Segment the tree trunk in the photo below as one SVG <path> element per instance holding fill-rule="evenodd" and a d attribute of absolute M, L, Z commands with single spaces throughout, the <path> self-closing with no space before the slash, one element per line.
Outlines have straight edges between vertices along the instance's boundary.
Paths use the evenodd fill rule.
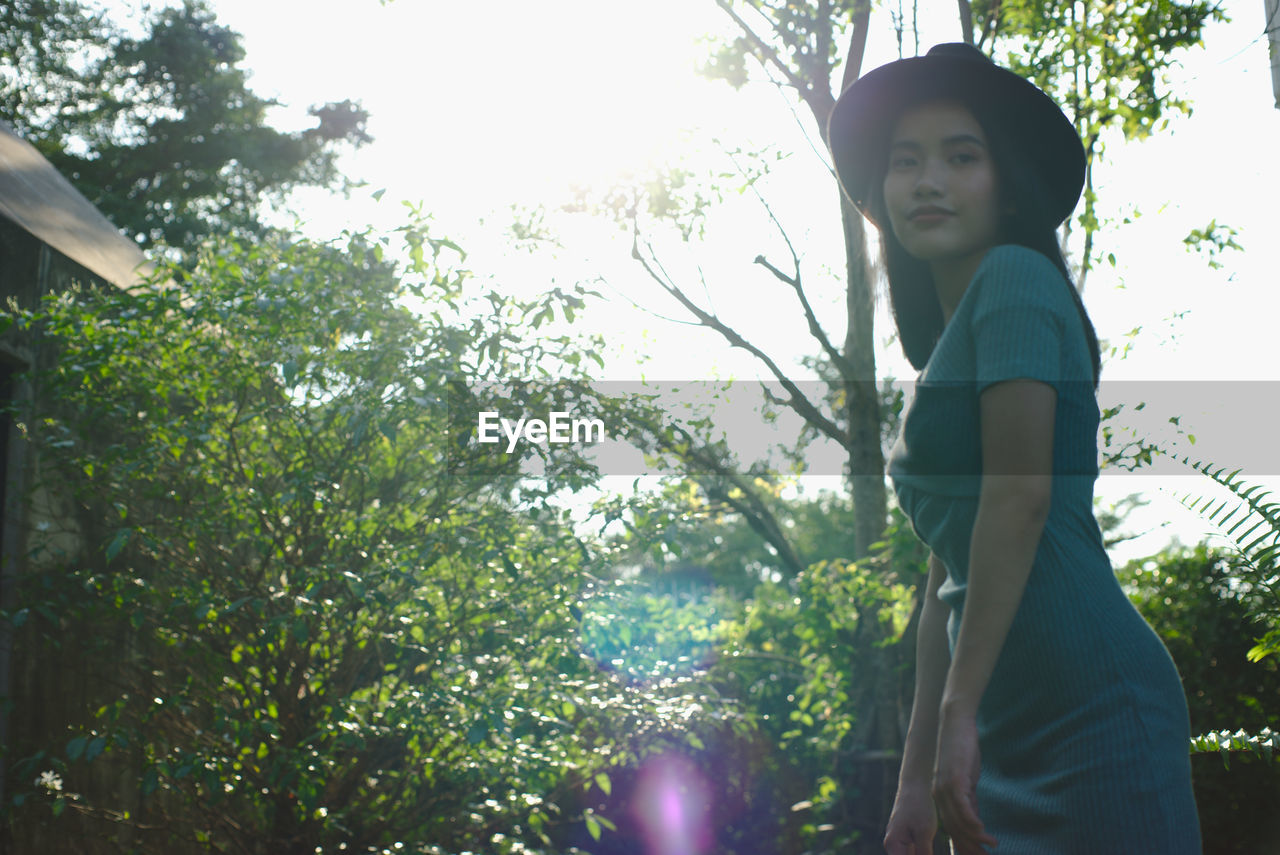
<path fill-rule="evenodd" d="M 958 14 L 962 32 L 963 42 L 969 45 L 974 45 L 973 15 L 971 5 L 969 0 L 958 0 Z"/>
<path fill-rule="evenodd" d="M 854 557 L 861 558 L 869 554 L 871 545 L 882 536 L 887 520 L 887 501 L 884 477 L 884 457 L 880 441 L 881 420 L 880 403 L 876 380 L 873 325 L 875 304 L 872 278 L 866 255 L 864 225 L 861 215 L 850 202 L 841 197 L 841 211 L 845 244 L 847 285 L 847 329 L 843 353 L 852 367 L 853 379 L 848 385 L 847 400 L 849 482 L 854 505 L 855 527 L 853 534 Z"/>
<path fill-rule="evenodd" d="M 1280 0 L 1264 0 L 1264 5 L 1266 16 L 1266 32 L 1268 40 L 1272 85 L 1276 108 L 1280 110 Z"/>

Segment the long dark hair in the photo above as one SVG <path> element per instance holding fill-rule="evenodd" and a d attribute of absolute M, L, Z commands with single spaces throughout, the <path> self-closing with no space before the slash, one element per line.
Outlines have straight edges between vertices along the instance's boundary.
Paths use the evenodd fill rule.
<path fill-rule="evenodd" d="M 889 134 L 898 117 L 914 106 L 933 100 L 948 99 L 959 101 L 972 113 L 986 135 L 1004 203 L 1011 204 L 1015 213 L 1002 215 L 1003 242 L 1021 245 L 1041 253 L 1058 268 L 1079 312 L 1091 358 L 1094 388 L 1098 385 L 1101 365 L 1100 350 L 1095 330 L 1074 284 L 1059 243 L 1055 224 L 1048 222 L 1043 212 L 1047 211 L 1047 188 L 1027 156 L 1024 145 L 1018 144 L 998 105 L 952 91 L 936 91 L 908 101 L 886 125 L 877 159 L 882 166 L 869 189 L 868 207 L 880 227 L 881 255 L 886 270 L 892 312 L 904 353 L 914 369 L 923 370 L 944 328 L 943 315 L 928 263 L 909 254 L 891 230 L 882 184 L 888 165 Z"/>

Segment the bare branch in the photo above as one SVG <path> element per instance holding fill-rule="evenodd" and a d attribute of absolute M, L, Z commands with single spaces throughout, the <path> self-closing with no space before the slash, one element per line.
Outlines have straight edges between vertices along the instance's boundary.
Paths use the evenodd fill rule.
<path fill-rule="evenodd" d="M 850 437 L 819 410 L 803 393 L 799 388 L 768 355 L 716 316 L 708 312 L 688 297 L 680 287 L 676 285 L 652 254 L 647 259 L 640 249 L 640 239 L 638 228 L 633 234 L 632 254 L 654 281 L 679 302 L 704 325 L 718 332 L 733 347 L 739 347 L 750 353 L 763 363 L 791 396 L 789 405 L 803 418 L 824 434 L 838 442 L 845 448 L 849 447 Z"/>
<path fill-rule="evenodd" d="M 731 479 L 738 488 L 739 495 L 735 496 L 733 490 L 727 490 L 717 486 L 708 489 L 708 494 L 728 504 L 742 515 L 750 527 L 775 548 L 779 559 L 793 575 L 798 575 L 804 568 L 800 558 L 794 551 L 774 516 L 765 507 L 754 490 L 743 489 L 740 476 L 734 474 Z"/>
<path fill-rule="evenodd" d="M 793 277 L 787 276 L 765 259 L 763 255 L 758 255 L 754 261 L 770 270 L 779 279 L 793 288 L 804 312 L 810 333 L 819 343 L 832 362 L 845 380 L 852 380 L 854 375 L 852 365 L 834 346 L 822 328 L 801 285 L 800 260 L 798 253 L 784 228 L 766 199 L 752 183 L 751 190 L 764 209 L 785 243 L 791 256 L 795 273 Z M 730 158 L 738 172 L 745 176 L 745 172 L 731 153 Z"/>
<path fill-rule="evenodd" d="M 633 307 L 654 317 L 672 323 L 691 326 L 701 326 L 697 322 L 686 319 L 668 316 L 642 305 L 628 294 L 615 286 L 605 278 L 599 278 L 598 281 L 613 292 L 629 302 Z"/>
<path fill-rule="evenodd" d="M 697 266 L 700 281 L 702 286 L 703 293 L 707 301 L 707 305 L 710 307 L 713 314 L 715 313 L 715 307 L 713 299 L 707 284 L 705 273 L 701 265 Z"/>
<path fill-rule="evenodd" d="M 757 255 L 753 262 L 764 267 L 774 274 L 779 280 L 792 287 L 798 289 L 800 286 L 798 271 L 794 279 L 784 273 L 770 262 L 762 255 Z"/>
<path fill-rule="evenodd" d="M 661 425 L 633 416 L 634 420 L 643 424 L 654 438 L 659 448 L 673 453 L 687 461 L 696 464 L 694 478 L 710 498 L 727 505 L 742 516 L 751 528 L 776 551 L 779 560 L 793 576 L 805 568 L 778 520 L 760 498 L 751 482 L 682 426 L 676 423 Z M 668 440 L 666 430 L 672 431 L 677 437 L 676 441 Z"/>
<path fill-rule="evenodd" d="M 804 81 L 790 68 L 785 64 L 773 48 L 767 44 L 733 8 L 731 0 L 715 0 L 716 4 L 733 19 L 749 40 L 761 53 L 769 63 L 773 64 L 787 79 L 789 84 L 802 94 L 807 92 L 808 88 Z"/>
<path fill-rule="evenodd" d="M 754 261 L 769 270 L 779 279 L 793 288 L 804 312 L 810 333 L 819 343 L 844 380 L 854 380 L 853 368 L 851 364 L 834 346 L 823 330 L 801 284 L 798 263 L 795 277 L 789 277 L 773 265 L 762 255 L 758 255 Z"/>
<path fill-rule="evenodd" d="M 825 138 L 826 132 L 822 122 L 818 121 L 820 139 L 822 143 L 821 147 L 814 141 L 810 131 L 810 127 L 801 117 L 797 110 L 795 102 L 783 91 L 788 85 L 770 75 L 770 80 L 778 89 L 783 98 L 784 103 L 791 114 L 803 136 L 813 152 L 824 165 L 834 181 L 836 176 L 827 151 Z M 810 116 L 816 116 L 811 103 L 805 101 L 806 106 L 810 107 Z"/>

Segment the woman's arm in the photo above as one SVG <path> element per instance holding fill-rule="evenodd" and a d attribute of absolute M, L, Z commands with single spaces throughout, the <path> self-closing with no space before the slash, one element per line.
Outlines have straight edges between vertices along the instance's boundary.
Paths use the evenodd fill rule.
<path fill-rule="evenodd" d="M 988 386 L 980 398 L 983 474 L 979 503 L 971 540 L 967 594 L 960 630 L 942 701 L 945 710 L 965 715 L 975 715 L 1024 591 L 1050 506 L 1056 392 L 1051 385 L 1033 380 L 1012 380 Z"/>
<path fill-rule="evenodd" d="M 919 787 L 927 793 L 931 788 L 938 731 L 939 711 L 950 659 L 946 630 L 950 608 L 937 597 L 938 590 L 945 578 L 946 572 L 941 560 L 931 553 L 929 560 L 929 574 L 917 634 L 915 686 L 914 697 L 899 779 L 899 788 Z"/>
<path fill-rule="evenodd" d="M 917 634 L 915 692 L 900 772 L 898 790 L 883 842 L 887 855 L 931 855 L 938 822 L 932 794 L 932 788 L 939 719 L 939 708 L 950 657 L 945 626 L 951 609 L 936 596 L 945 576 L 945 569 L 940 559 L 931 553 L 929 560 L 929 574 L 921 610 Z"/>
<path fill-rule="evenodd" d="M 968 583 L 962 621 L 941 701 L 934 788 L 939 814 L 960 855 L 983 852 L 981 844 L 996 845 L 979 818 L 976 791 L 980 766 L 976 722 L 978 708 L 1022 598 L 1050 506 L 1056 390 L 1040 381 L 1019 379 L 993 384 L 980 397 L 983 478 L 970 547 Z"/>

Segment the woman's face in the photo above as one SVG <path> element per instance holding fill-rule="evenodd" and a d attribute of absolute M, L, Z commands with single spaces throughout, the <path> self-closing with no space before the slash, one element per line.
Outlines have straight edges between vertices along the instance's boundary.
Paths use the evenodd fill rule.
<path fill-rule="evenodd" d="M 887 168 L 882 189 L 893 233 L 910 254 L 927 262 L 962 262 L 979 256 L 1001 241 L 1001 209 L 997 176 L 983 129 L 966 107 L 955 101 L 932 101 L 908 110 L 898 120 L 891 133 Z M 929 207 L 941 209 L 941 213 L 928 214 Z"/>

